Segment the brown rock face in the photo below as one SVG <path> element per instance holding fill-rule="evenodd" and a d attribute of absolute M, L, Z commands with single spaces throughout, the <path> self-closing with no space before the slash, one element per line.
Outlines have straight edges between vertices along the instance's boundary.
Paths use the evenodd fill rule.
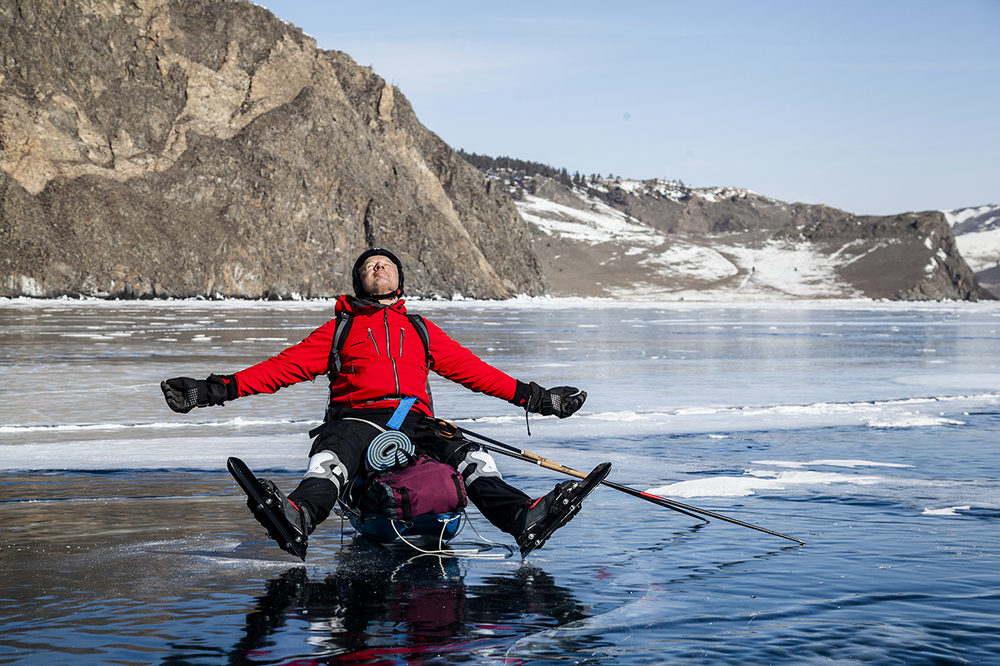
<path fill-rule="evenodd" d="M 342 53 L 321 50 L 298 29 L 243 0 L 71 0 L 4 0 L 0 5 L 0 296 L 77 294 L 140 297 L 234 296 L 249 297 L 330 296 L 350 289 L 349 271 L 356 255 L 371 244 L 391 248 L 404 262 L 410 294 L 494 298 L 543 293 L 546 288 L 527 228 L 505 191 L 491 183 L 418 122 L 406 98 L 396 89 Z"/>
<path fill-rule="evenodd" d="M 816 220 L 816 206 L 800 206 L 806 223 L 797 231 L 802 237 L 815 242 L 830 253 L 839 253 L 844 258 L 838 270 L 841 277 L 869 298 L 883 298 L 899 300 L 992 300 L 992 295 L 982 287 L 958 251 L 954 236 L 942 213 L 935 211 L 908 213 L 892 216 L 853 216 L 829 209 L 834 213 Z"/>

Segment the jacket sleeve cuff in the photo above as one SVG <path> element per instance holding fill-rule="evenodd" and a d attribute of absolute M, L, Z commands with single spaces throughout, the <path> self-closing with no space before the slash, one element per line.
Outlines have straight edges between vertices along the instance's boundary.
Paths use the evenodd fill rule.
<path fill-rule="evenodd" d="M 527 411 L 538 412 L 543 398 L 544 390 L 541 386 L 534 382 L 525 383 L 518 380 L 516 386 L 514 397 L 510 402 L 515 405 L 523 408 Z"/>
<path fill-rule="evenodd" d="M 225 391 L 223 400 L 228 401 L 236 399 L 239 395 L 238 384 L 235 375 L 220 375 L 212 374 L 206 381 L 211 385 L 213 385 Z M 219 393 L 223 392 L 220 389 Z"/>
<path fill-rule="evenodd" d="M 531 393 L 531 390 L 529 385 L 519 380 L 516 380 L 516 385 L 514 395 L 510 402 L 515 405 L 521 407 L 525 407 L 529 401 Z"/>

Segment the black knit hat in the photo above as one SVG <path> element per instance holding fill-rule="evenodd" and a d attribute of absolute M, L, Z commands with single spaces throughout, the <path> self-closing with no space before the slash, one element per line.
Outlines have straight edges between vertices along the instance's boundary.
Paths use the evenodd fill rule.
<path fill-rule="evenodd" d="M 383 256 L 388 258 L 395 264 L 398 274 L 398 287 L 396 291 L 393 295 L 399 297 L 403 295 L 404 280 L 403 268 L 399 259 L 391 251 L 381 248 L 371 248 L 362 253 L 355 262 L 352 273 L 355 295 L 359 298 L 376 298 L 380 296 L 388 296 L 391 294 L 380 295 L 370 294 L 366 292 L 363 286 L 361 278 L 361 269 L 365 261 L 372 256 Z"/>

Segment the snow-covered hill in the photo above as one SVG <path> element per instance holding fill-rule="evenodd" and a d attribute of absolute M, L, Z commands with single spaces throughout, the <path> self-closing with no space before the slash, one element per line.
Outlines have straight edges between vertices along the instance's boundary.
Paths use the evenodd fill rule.
<path fill-rule="evenodd" d="M 1000 205 L 986 205 L 982 206 L 942 211 L 955 235 L 960 253 L 974 272 L 982 285 L 1000 297 Z"/>
<path fill-rule="evenodd" d="M 640 181 L 594 177 L 560 182 L 548 177 L 493 171 L 490 176 L 503 182 L 514 196 L 519 212 L 534 230 L 534 246 L 553 294 L 679 300 L 736 300 L 850 298 L 938 299 L 987 297 L 976 285 L 971 272 L 959 255 L 953 237 L 941 213 L 910 213 L 886 217 L 861 217 L 826 207 L 784 203 L 741 188 L 692 188 L 676 182 L 660 180 Z"/>
<path fill-rule="evenodd" d="M 576 206 L 528 194 L 516 204 L 523 217 L 536 228 L 535 246 L 556 295 L 602 295 L 633 298 L 713 300 L 792 298 L 849 298 L 863 295 L 836 274 L 836 264 L 807 241 L 756 238 L 756 234 L 733 234 L 665 233 L 592 196 L 579 192 Z M 692 191 L 686 198 L 696 197 L 710 203 L 723 198 L 757 196 L 746 190 L 716 188 Z M 661 195 L 679 201 L 685 196 L 663 187 Z M 633 192 L 643 192 L 634 181 L 623 183 Z"/>

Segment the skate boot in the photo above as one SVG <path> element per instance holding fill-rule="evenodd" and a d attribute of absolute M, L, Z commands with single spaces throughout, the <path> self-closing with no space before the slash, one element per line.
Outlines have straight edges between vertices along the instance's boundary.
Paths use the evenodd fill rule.
<path fill-rule="evenodd" d="M 612 464 L 606 462 L 595 467 L 586 478 L 580 481 L 566 481 L 559 484 L 549 493 L 527 505 L 522 511 L 519 520 L 520 528 L 515 537 L 520 549 L 522 558 L 543 545 L 556 530 L 564 525 L 579 512 L 583 499 L 593 491 L 609 473 Z"/>
<path fill-rule="evenodd" d="M 312 528 L 311 518 L 305 507 L 299 507 L 289 500 L 271 480 L 257 478 L 239 458 L 229 458 L 227 466 L 236 481 L 247 495 L 247 505 L 257 520 L 267 531 L 268 535 L 284 550 L 298 557 L 304 561 L 308 544 L 308 536 Z"/>

